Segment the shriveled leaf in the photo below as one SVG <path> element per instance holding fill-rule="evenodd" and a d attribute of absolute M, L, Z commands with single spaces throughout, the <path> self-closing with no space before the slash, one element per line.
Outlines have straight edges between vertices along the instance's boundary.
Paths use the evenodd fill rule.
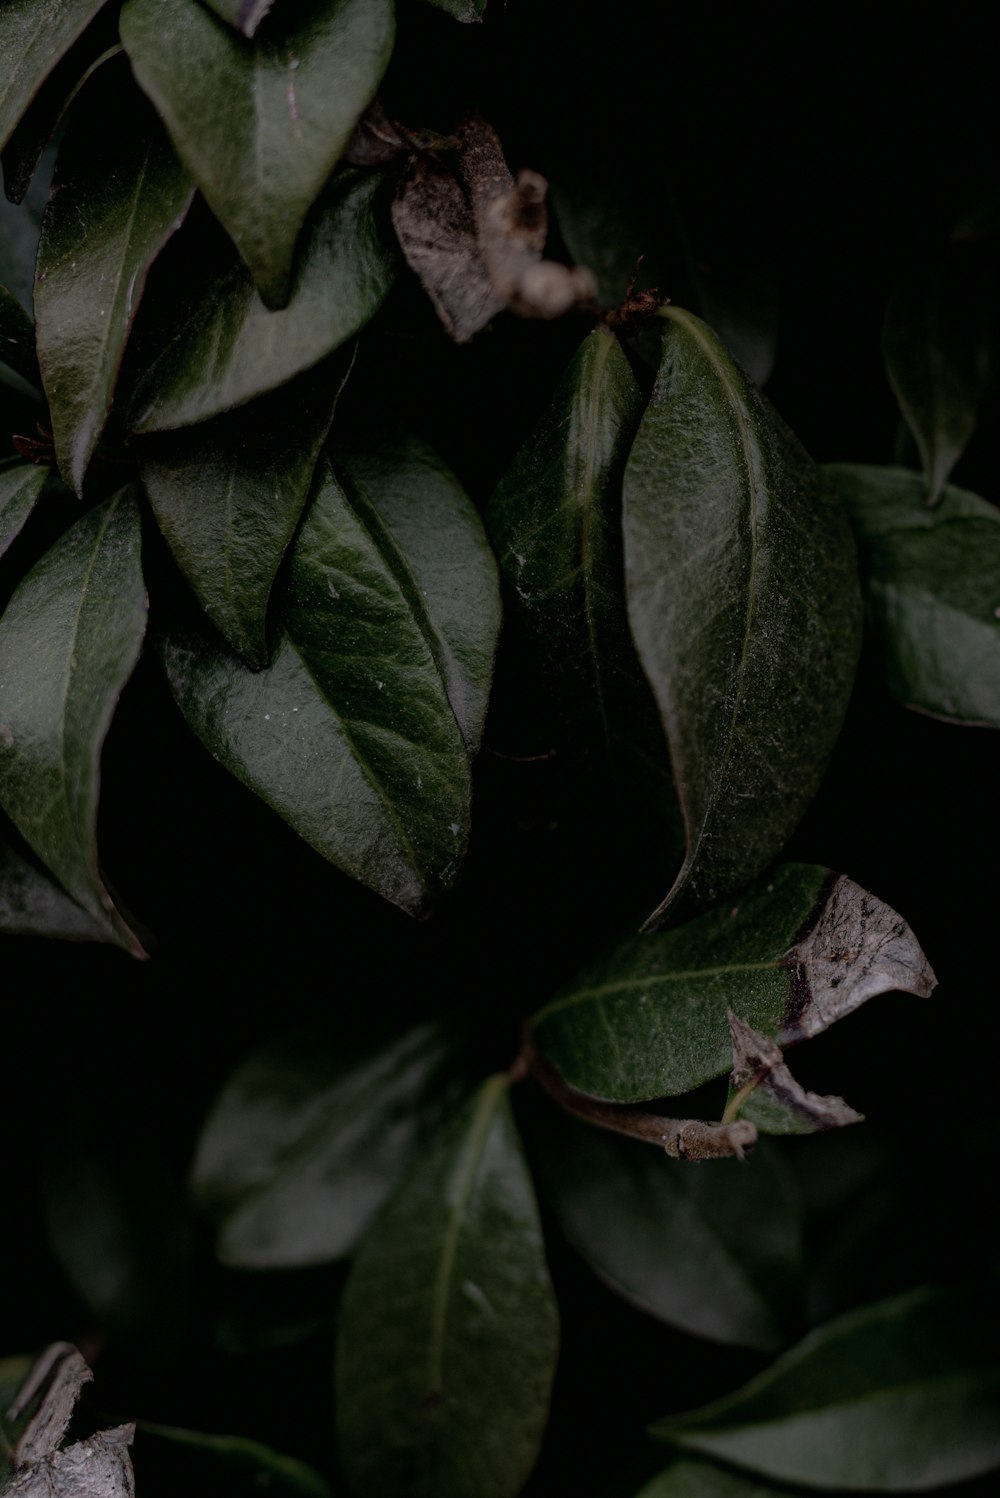
<path fill-rule="evenodd" d="M 6 845 L 0 844 L 0 933 L 72 940 L 105 941 L 112 940 L 105 924 L 94 920 L 39 869 Z"/>
<path fill-rule="evenodd" d="M 134 1425 L 124 1425 L 99 1433 L 60 1450 L 82 1387 L 92 1379 L 91 1371 L 78 1351 L 67 1343 L 56 1343 L 47 1348 L 33 1363 L 27 1359 L 28 1370 L 8 1410 L 5 1398 L 0 1447 L 0 1480 L 6 1479 L 3 1491 L 7 1498 L 134 1498 L 134 1482 L 128 1448 L 134 1434 Z M 23 1360 L 10 1360 L 15 1366 Z"/>
<path fill-rule="evenodd" d="M 383 235 L 375 208 L 380 183 L 377 175 L 346 169 L 339 173 L 318 207 L 307 232 L 289 305 L 279 312 L 268 311 L 256 293 L 248 273 L 239 263 L 196 290 L 172 337 L 143 380 L 133 409 L 132 426 L 139 432 L 168 430 L 209 419 L 283 384 L 352 338 L 377 310 L 388 291 L 394 274 L 394 256 Z"/>
<path fill-rule="evenodd" d="M 1000 510 L 973 493 L 950 486 L 943 488 L 936 508 L 927 508 L 925 483 L 919 475 L 903 469 L 839 464 L 826 468 L 856 528 L 869 621 L 879 641 L 889 691 L 904 704 L 959 722 L 1000 727 Z"/>
<path fill-rule="evenodd" d="M 393 0 L 320 0 L 319 4 L 280 7 L 254 41 L 245 40 L 194 0 L 126 0 L 121 13 L 121 36 L 139 82 L 163 117 L 177 150 L 211 208 L 231 236 L 268 306 L 283 307 L 291 291 L 294 252 L 306 216 L 342 153 L 360 115 L 373 98 L 392 51 L 394 28 Z M 242 6 L 243 16 L 256 25 L 258 6 Z"/>
<path fill-rule="evenodd" d="M 267 669 L 255 674 L 224 650 L 172 641 L 165 650 L 166 668 L 174 695 L 194 731 L 229 770 L 246 783 L 331 862 L 414 915 L 422 913 L 433 894 L 447 888 L 456 877 L 468 836 L 470 784 L 468 757 L 431 644 L 427 602 L 400 571 L 394 544 L 374 511 L 353 508 L 328 466 L 321 465 L 313 501 L 292 555 L 284 625 Z M 458 567 L 464 531 L 456 527 L 453 544 Z"/>
<path fill-rule="evenodd" d="M 703 1410 L 657 1422 L 651 1433 L 777 1480 L 833 1489 L 924 1490 L 971 1478 L 1000 1464 L 1000 1426 L 996 1418 L 1000 1376 L 995 1330 L 1000 1301 L 995 1281 L 960 1290 L 923 1289 L 849 1313 L 823 1326 L 743 1388 Z"/>
<path fill-rule="evenodd" d="M 105 889 L 97 867 L 96 828 L 101 751 L 118 699 L 140 653 L 146 623 L 146 598 L 141 571 L 139 517 L 132 491 L 126 489 L 83 516 L 36 565 L 19 586 L 0 621 L 0 801 L 21 834 L 70 896 L 122 946 L 139 956 L 142 950 Z"/>
<path fill-rule="evenodd" d="M 67 1433 L 76 1403 L 84 1386 L 93 1380 L 92 1372 L 78 1350 L 66 1342 L 52 1343 L 37 1359 L 30 1363 L 23 1380 L 5 1412 L 5 1422 L 11 1429 L 10 1441 L 14 1466 L 29 1466 L 55 1451 Z"/>
<path fill-rule="evenodd" d="M 207 5 L 223 20 L 249 38 L 253 36 L 261 21 L 271 9 L 275 0 L 203 0 Z"/>
<path fill-rule="evenodd" d="M 799 1491 L 783 1486 L 779 1488 L 745 1475 L 725 1469 L 709 1462 L 682 1458 L 642 1487 L 634 1498 L 795 1498 Z"/>
<path fill-rule="evenodd" d="M 31 383 L 39 384 L 39 376 L 35 352 L 35 340 L 33 323 L 18 298 L 5 287 L 0 285 L 0 363 L 5 364 Z"/>
<path fill-rule="evenodd" d="M 158 1472 L 164 1467 L 161 1442 L 181 1449 L 199 1460 L 194 1472 L 206 1483 L 212 1480 L 211 1474 L 217 1470 L 221 1479 L 241 1476 L 248 1492 L 259 1488 L 278 1495 L 300 1495 L 304 1498 L 331 1498 L 332 1491 L 328 1483 L 314 1468 L 295 1458 L 276 1451 L 258 1441 L 239 1436 L 213 1434 L 141 1421 L 137 1423 L 137 1442 L 141 1451 L 147 1447 L 147 1437 L 157 1446 Z"/>
<path fill-rule="evenodd" d="M 733 1050 L 726 1009 L 783 1046 L 817 1035 L 876 995 L 894 990 L 927 996 L 936 983 L 910 928 L 894 911 L 848 879 L 812 865 L 787 864 L 739 897 L 672 931 L 635 936 L 593 965 L 533 1018 L 534 1041 L 572 1087 L 594 1096 L 625 1103 L 681 1094 L 732 1070 Z"/>
<path fill-rule="evenodd" d="M 4 146 L 17 124 L 52 70 L 104 4 L 106 0 L 6 0 L 0 12 L 0 56 L 4 61 L 3 72 L 0 76 L 0 147 Z"/>
<path fill-rule="evenodd" d="M 94 1435 L 43 1458 L 32 1466 L 15 1472 L 4 1492 L 6 1498 L 135 1498 L 134 1476 L 129 1451 L 134 1432 L 134 1425 L 124 1425 Z"/>
<path fill-rule="evenodd" d="M 0 461 L 0 557 L 4 554 L 20 532 L 39 499 L 48 477 L 46 469 L 18 458 L 13 458 L 5 461 Z"/>
<path fill-rule="evenodd" d="M 733 1049 L 733 1063 L 730 1084 L 730 1103 L 727 1109 L 754 1123 L 765 1133 L 778 1134 L 808 1133 L 838 1128 L 864 1121 L 862 1116 L 837 1096 L 817 1094 L 807 1090 L 794 1078 L 784 1062 L 781 1050 L 770 1037 L 762 1034 L 741 1020 L 730 1009 L 728 1016 Z"/>
<path fill-rule="evenodd" d="M 448 1047 L 438 1029 L 423 1025 L 383 1048 L 362 1054 L 333 1050 L 330 1035 L 299 1031 L 267 1046 L 243 1063 L 220 1095 L 202 1131 L 193 1168 L 192 1187 L 197 1201 L 216 1221 L 216 1251 L 222 1262 L 243 1269 L 289 1268 L 332 1261 L 349 1253 L 411 1160 L 440 1109 Z"/>
<path fill-rule="evenodd" d="M 496 562 L 476 510 L 455 477 L 432 448 L 413 433 L 399 429 L 393 433 L 371 431 L 364 440 L 338 439 L 333 451 L 334 466 L 349 496 L 375 509 L 413 585 L 425 600 L 428 637 L 470 756 L 478 750 L 487 708 L 501 615 Z"/>
<path fill-rule="evenodd" d="M 64 481 L 78 493 L 111 408 L 124 349 L 141 300 L 149 267 L 169 237 L 179 228 L 193 196 L 194 188 L 150 108 L 137 92 L 129 92 L 111 109 L 103 90 L 90 89 L 77 108 L 59 158 L 39 243 L 35 299 L 38 355 L 50 411 L 58 465 Z M 128 85 L 124 71 L 114 80 L 120 90 Z"/>
<path fill-rule="evenodd" d="M 487 0 L 427 0 L 430 4 L 444 11 L 459 21 L 465 23 L 472 23 L 480 21 L 486 8 Z"/>
<path fill-rule="evenodd" d="M 762 1145 L 746 1160 L 719 1161 L 709 1169 L 692 1169 L 627 1140 L 570 1119 L 549 1107 L 532 1128 L 541 1189 L 567 1238 L 603 1281 L 634 1306 L 689 1333 L 718 1342 L 773 1351 L 785 1345 L 801 1320 L 804 1254 L 801 1199 L 794 1178 L 775 1148 Z"/>
<path fill-rule="evenodd" d="M 558 1343 L 557 1311 L 548 1276 L 536 1204 L 507 1101 L 507 1078 L 497 1075 L 486 1082 L 464 1110 L 445 1127 L 378 1218 L 362 1246 L 344 1294 L 336 1356 L 337 1415 L 343 1460 L 354 1489 L 373 1498 L 515 1498 L 534 1462 L 545 1423 Z"/>
<path fill-rule="evenodd" d="M 351 363 L 339 352 L 318 369 L 234 412 L 180 431 L 151 436 L 139 442 L 140 475 L 155 516 L 174 556 L 207 613 L 231 647 L 257 667 L 267 664 L 266 615 L 273 582 L 308 498 L 316 463 Z"/>
<path fill-rule="evenodd" d="M 860 643 L 861 608 L 853 543 L 847 524 L 815 465 L 767 402 L 756 392 L 706 325 L 685 311 L 668 308 L 660 373 L 625 469 L 623 498 L 626 587 L 633 640 L 661 711 L 686 828 L 687 853 L 669 894 L 647 924 L 658 925 L 683 894 L 685 906 L 709 903 L 740 887 L 770 863 L 797 824 L 818 785 L 845 713 Z"/>

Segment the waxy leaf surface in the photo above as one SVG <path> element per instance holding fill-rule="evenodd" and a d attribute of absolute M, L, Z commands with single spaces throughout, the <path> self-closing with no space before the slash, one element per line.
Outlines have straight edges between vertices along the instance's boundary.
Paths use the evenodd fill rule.
<path fill-rule="evenodd" d="M 438 1031 L 426 1026 L 409 1032 L 389 1046 L 360 1055 L 333 1048 L 331 1035 L 300 1031 L 270 1044 L 240 1066 L 219 1097 L 202 1131 L 193 1168 L 192 1187 L 197 1201 L 216 1221 L 216 1252 L 222 1262 L 243 1269 L 289 1268 L 332 1261 L 350 1252 L 408 1164 L 440 1110 L 443 1068 L 448 1049 Z"/>
<path fill-rule="evenodd" d="M 35 354 L 34 325 L 18 298 L 4 286 L 0 285 L 0 364 L 5 364 L 30 382 L 39 385 L 39 375 Z"/>
<path fill-rule="evenodd" d="M 571 1087 L 596 1097 L 631 1102 L 682 1094 L 731 1070 L 734 1050 L 725 1011 L 730 1006 L 743 1021 L 783 1045 L 813 1037 L 878 993 L 897 990 L 927 996 L 935 979 L 909 927 L 894 911 L 848 879 L 812 865 L 787 864 L 735 899 L 671 931 L 635 936 L 594 965 L 534 1017 L 534 1041 Z"/>
<path fill-rule="evenodd" d="M 378 175 L 346 170 L 339 173 L 315 211 L 303 243 L 291 300 L 282 311 L 269 311 L 262 303 L 245 268 L 238 263 L 197 289 L 172 338 L 144 377 L 133 408 L 132 425 L 137 432 L 167 430 L 207 420 L 283 384 L 353 337 L 377 310 L 388 291 L 394 274 L 395 255 L 384 238 L 374 202 L 380 185 Z"/>
<path fill-rule="evenodd" d="M 136 956 L 142 952 L 101 881 L 97 862 L 96 831 L 101 751 L 119 696 L 139 656 L 146 624 L 146 598 L 140 564 L 140 518 L 130 490 L 125 489 L 75 523 L 22 581 L 0 621 L 0 803 L 29 845 L 77 904 Z"/>
<path fill-rule="evenodd" d="M 558 1345 L 558 1323 L 531 1182 L 509 1110 L 506 1077 L 489 1078 L 469 1104 L 438 1136 L 380 1215 L 362 1246 L 345 1291 L 336 1356 L 337 1417 L 343 1458 L 353 1489 L 375 1498 L 515 1498 L 535 1460 L 545 1422 Z"/>
<path fill-rule="evenodd" d="M 320 467 L 315 495 L 292 554 L 284 623 L 268 668 L 256 674 L 225 650 L 171 643 L 165 652 L 168 675 L 180 708 L 208 748 L 330 861 L 413 914 L 422 914 L 431 895 L 454 882 L 468 837 L 470 785 L 468 756 L 432 646 L 428 602 L 399 569 L 399 556 L 376 513 L 354 509 L 326 463 Z M 452 539 L 456 567 L 465 553 L 465 530 L 457 525 Z"/>
<path fill-rule="evenodd" d="M 121 37 L 140 83 L 163 117 L 177 150 L 211 208 L 231 236 L 268 306 L 284 306 L 291 286 L 294 249 L 307 214 L 339 158 L 361 114 L 373 98 L 392 51 L 394 24 L 393 0 L 336 0 L 282 5 L 253 41 L 245 39 L 194 0 L 126 0 L 121 17 Z"/>
<path fill-rule="evenodd" d="M 708 904 L 746 883 L 772 861 L 797 824 L 818 786 L 846 709 L 860 642 L 861 608 L 853 543 L 847 523 L 814 464 L 766 401 L 751 386 L 716 336 L 693 315 L 671 308 L 667 314 L 660 372 L 626 467 L 623 496 L 626 584 L 631 634 L 662 714 L 686 827 L 687 853 L 673 886 L 648 924 L 658 925 L 683 892 L 685 906 Z"/>
<path fill-rule="evenodd" d="M 257 667 L 267 663 L 266 615 L 273 582 L 307 501 L 318 456 L 350 364 L 336 354 L 328 363 L 245 407 L 193 427 L 146 438 L 138 444 L 142 481 L 158 523 L 174 556 L 207 613 L 231 647 Z"/>
<path fill-rule="evenodd" d="M 6 0 L 0 11 L 0 56 L 3 60 L 3 70 L 0 74 L 0 147 L 4 146 L 17 124 L 52 70 L 104 4 L 106 0 Z"/>
<path fill-rule="evenodd" d="M 110 110 L 103 91 L 91 89 L 78 107 L 58 159 L 53 189 L 42 223 L 35 292 L 38 355 L 50 411 L 58 465 L 64 481 L 80 495 L 89 462 L 110 412 L 125 345 L 139 306 L 149 268 L 167 239 L 179 228 L 195 190 L 151 110 L 139 94 L 119 108 Z M 120 89 L 128 81 L 120 74 L 115 81 Z"/>
<path fill-rule="evenodd" d="M 777 1488 L 754 1477 L 725 1469 L 710 1462 L 683 1458 L 647 1483 L 634 1498 L 801 1498 L 801 1491 L 784 1486 Z"/>
<path fill-rule="evenodd" d="M 71 940 L 104 941 L 112 940 L 104 923 L 94 920 L 53 881 L 26 859 L 4 844 L 0 844 L 0 932 Z"/>
<path fill-rule="evenodd" d="M 40 497 L 49 475 L 45 467 L 14 458 L 0 462 L 0 557 L 4 554 L 18 535 Z"/>
<path fill-rule="evenodd" d="M 960 722 L 1000 727 L 1000 509 L 974 494 L 948 485 L 933 509 L 926 504 L 926 485 L 919 475 L 903 469 L 837 464 L 826 468 L 854 525 L 858 541 L 868 617 L 879 642 L 889 689 L 904 704 Z"/>
<path fill-rule="evenodd" d="M 1000 1363 L 994 1334 L 1000 1299 L 995 1282 L 972 1290 L 920 1290 L 855 1311 L 824 1325 L 742 1389 L 704 1409 L 658 1422 L 651 1433 L 780 1481 L 844 1490 L 924 1490 L 962 1481 L 1000 1465 L 1000 1427 L 995 1416 L 1000 1392 Z"/>

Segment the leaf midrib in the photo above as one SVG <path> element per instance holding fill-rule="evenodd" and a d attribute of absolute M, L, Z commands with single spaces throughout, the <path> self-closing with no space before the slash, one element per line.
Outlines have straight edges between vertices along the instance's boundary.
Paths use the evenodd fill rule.
<path fill-rule="evenodd" d="M 662 984 L 757 971 L 777 970 L 782 966 L 782 956 L 773 959 L 735 964 L 727 964 L 628 978 L 586 989 L 553 1001 L 537 1013 L 533 1022 L 535 1026 L 554 1014 L 582 1003 L 595 1002 L 614 994 Z"/>

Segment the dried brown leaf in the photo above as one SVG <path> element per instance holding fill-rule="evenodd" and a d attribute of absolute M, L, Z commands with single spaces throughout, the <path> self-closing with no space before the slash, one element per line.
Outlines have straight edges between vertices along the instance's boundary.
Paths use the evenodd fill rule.
<path fill-rule="evenodd" d="M 760 1092 L 792 1117 L 794 1123 L 811 1132 L 836 1128 L 863 1121 L 863 1117 L 838 1096 L 812 1093 L 803 1088 L 791 1073 L 776 1042 L 744 1023 L 730 1008 L 727 1012 L 733 1047 L 733 1067 L 731 1086 L 735 1093 Z"/>

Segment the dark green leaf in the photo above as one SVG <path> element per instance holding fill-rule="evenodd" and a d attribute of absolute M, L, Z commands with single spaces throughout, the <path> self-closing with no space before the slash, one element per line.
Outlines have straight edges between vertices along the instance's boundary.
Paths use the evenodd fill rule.
<path fill-rule="evenodd" d="M 415 587 L 426 601 L 428 635 L 456 718 L 471 756 L 478 750 L 486 713 L 500 623 L 500 604 L 496 563 L 476 510 L 455 477 L 432 448 L 414 434 L 403 430 L 391 434 L 370 433 L 363 442 L 339 440 L 334 450 L 334 466 L 349 495 L 377 512 Z"/>
<path fill-rule="evenodd" d="M 320 466 L 316 493 L 292 555 L 285 625 L 267 669 L 255 674 L 222 649 L 169 644 L 165 659 L 172 689 L 190 725 L 222 763 L 260 795 L 331 862 L 413 914 L 423 913 L 432 894 L 454 882 L 468 837 L 470 784 L 468 757 L 431 644 L 428 602 L 400 570 L 402 561 L 376 513 L 354 510 L 327 465 Z M 450 542 L 456 570 L 468 555 L 468 534 L 463 517 L 455 527 Z"/>
<path fill-rule="evenodd" d="M 0 281 L 29 313 L 33 306 L 34 275 L 36 254 L 41 222 L 46 202 L 49 183 L 54 165 L 54 151 L 50 149 L 43 158 L 44 169 L 37 171 L 24 201 L 19 208 L 12 206 L 5 197 L 0 196 Z"/>
<path fill-rule="evenodd" d="M 861 609 L 853 544 L 847 524 L 810 459 L 767 402 L 754 390 L 709 328 L 687 312 L 669 308 L 659 377 L 625 470 L 623 509 L 627 598 L 633 638 L 662 713 L 687 830 L 687 854 L 674 885 L 648 924 L 658 924 L 683 891 L 688 903 L 707 904 L 738 888 L 770 863 L 790 835 L 818 786 L 846 708 L 860 642 Z"/>
<path fill-rule="evenodd" d="M 299 268 L 290 303 L 283 311 L 271 312 L 261 302 L 245 269 L 237 262 L 227 272 L 200 287 L 167 346 L 149 371 L 137 395 L 132 424 L 136 431 L 159 431 L 192 424 L 222 413 L 283 384 L 353 337 L 378 309 L 393 279 L 395 259 L 375 214 L 379 176 L 346 169 L 339 174 L 317 208 L 299 258 Z"/>
<path fill-rule="evenodd" d="M 652 1433 L 778 1480 L 839 1489 L 923 1490 L 961 1481 L 1000 1465 L 1000 1422 L 995 1418 L 1000 1391 L 1000 1367 L 995 1332 L 1000 1300 L 995 1282 L 973 1290 L 920 1290 L 850 1313 L 820 1328 L 741 1390 L 701 1410 L 658 1422 Z"/>
<path fill-rule="evenodd" d="M 51 71 L 102 7 L 106 0 L 6 0 L 0 14 L 0 55 L 5 63 L 0 79 L 0 148 L 6 143 L 18 122 Z"/>
<path fill-rule="evenodd" d="M 801 1317 L 803 1278 L 802 1204 L 793 1176 L 774 1147 L 761 1145 L 748 1160 L 721 1160 L 708 1169 L 693 1169 L 631 1141 L 568 1118 L 562 1111 L 548 1107 L 531 1133 L 539 1158 L 541 1188 L 566 1236 L 598 1276 L 632 1304 L 667 1323 L 713 1341 L 773 1351 L 785 1345 Z"/>
<path fill-rule="evenodd" d="M 138 446 L 142 480 L 162 532 L 204 609 L 230 645 L 256 667 L 267 664 L 266 613 L 274 578 L 306 504 L 319 454 L 351 363 L 339 353 L 324 365 L 246 407 L 190 428 L 145 439 Z"/>
<path fill-rule="evenodd" d="M 137 1425 L 137 1446 L 140 1460 L 147 1443 L 146 1438 L 184 1448 L 201 1459 L 196 1469 L 198 1477 L 216 1493 L 228 1491 L 227 1477 L 240 1477 L 244 1485 L 242 1491 L 261 1491 L 282 1495 L 300 1495 L 304 1498 L 331 1498 L 331 1489 L 323 1477 L 306 1463 L 278 1452 L 258 1441 L 240 1436 L 218 1435 L 140 1421 Z M 158 1450 L 158 1473 L 162 1467 L 162 1455 Z"/>
<path fill-rule="evenodd" d="M 898 990 L 926 996 L 936 980 L 908 926 L 894 911 L 847 879 L 811 865 L 785 864 L 736 899 L 673 931 L 635 936 L 590 968 L 533 1018 L 535 1042 L 571 1086 L 590 1095 L 624 1103 L 678 1095 L 731 1071 L 734 1047 L 726 1018 L 727 1006 L 755 1029 L 786 1045 L 814 1036 L 879 993 Z"/>
<path fill-rule="evenodd" d="M 289 1268 L 332 1261 L 350 1252 L 416 1152 L 443 1100 L 443 1068 L 448 1049 L 439 1031 L 427 1026 L 411 1031 L 389 1046 L 363 1054 L 333 1050 L 329 1036 L 302 1031 L 270 1044 L 242 1064 L 217 1100 L 200 1137 L 191 1182 L 197 1200 L 217 1222 L 217 1257 L 231 1266 L 248 1269 Z"/>
<path fill-rule="evenodd" d="M 179 228 L 193 196 L 193 186 L 149 108 L 137 93 L 112 110 L 103 91 L 91 89 L 75 113 L 57 164 L 53 190 L 43 221 L 38 253 L 35 300 L 38 350 L 61 476 L 78 494 L 111 407 L 123 352 L 142 296 L 148 269 L 168 238 Z M 124 74 L 114 80 L 120 88 L 127 82 Z"/>
<path fill-rule="evenodd" d="M 444 11 L 463 23 L 471 23 L 481 20 L 488 0 L 427 0 L 430 4 Z"/>
<path fill-rule="evenodd" d="M 903 703 L 956 721 L 1000 727 L 1000 510 L 976 495 L 949 485 L 932 511 L 926 504 L 926 485 L 919 475 L 900 469 L 838 464 L 826 468 L 856 528 L 869 618 L 879 640 L 889 689 Z"/>
<path fill-rule="evenodd" d="M 40 497 L 49 475 L 45 468 L 18 458 L 0 461 L 0 556 L 2 556 L 17 537 Z"/>
<path fill-rule="evenodd" d="M 0 933 L 26 935 L 73 940 L 100 941 L 112 940 L 104 923 L 95 921 L 38 868 L 5 845 L 0 844 Z"/>
<path fill-rule="evenodd" d="M 721 1468 L 711 1462 L 683 1459 L 675 1463 L 644 1486 L 634 1498 L 794 1498 L 799 1491 L 783 1486 L 779 1489 L 750 1477 Z"/>
<path fill-rule="evenodd" d="M 39 385 L 40 381 L 35 354 L 34 326 L 31 319 L 18 299 L 5 286 L 0 286 L 0 363 L 7 365 L 31 383 Z"/>
<path fill-rule="evenodd" d="M 138 658 L 146 623 L 146 598 L 141 571 L 139 515 L 131 491 L 127 489 L 84 515 L 36 565 L 17 589 L 0 622 L 0 803 L 27 842 L 77 903 L 120 944 L 138 956 L 142 951 L 101 881 L 97 863 L 96 830 L 101 750 L 120 694 Z"/>
<path fill-rule="evenodd" d="M 127 0 L 121 12 L 121 35 L 138 79 L 161 113 L 178 152 L 211 208 L 231 236 L 268 306 L 284 306 L 290 292 L 294 251 L 307 214 L 339 158 L 361 114 L 373 98 L 392 51 L 394 24 L 393 0 L 322 0 L 317 4 L 283 5 L 254 41 L 246 41 L 194 0 Z"/>
<path fill-rule="evenodd" d="M 203 0 L 217 15 L 248 38 L 253 36 L 261 21 L 272 8 L 275 0 Z"/>
<path fill-rule="evenodd" d="M 365 1239 L 345 1291 L 336 1358 L 338 1425 L 344 1462 L 355 1491 L 376 1498 L 515 1498 L 534 1462 L 545 1423 L 558 1343 L 557 1311 L 547 1273 L 537 1209 L 507 1101 L 507 1078 L 495 1075 L 429 1147 Z"/>

